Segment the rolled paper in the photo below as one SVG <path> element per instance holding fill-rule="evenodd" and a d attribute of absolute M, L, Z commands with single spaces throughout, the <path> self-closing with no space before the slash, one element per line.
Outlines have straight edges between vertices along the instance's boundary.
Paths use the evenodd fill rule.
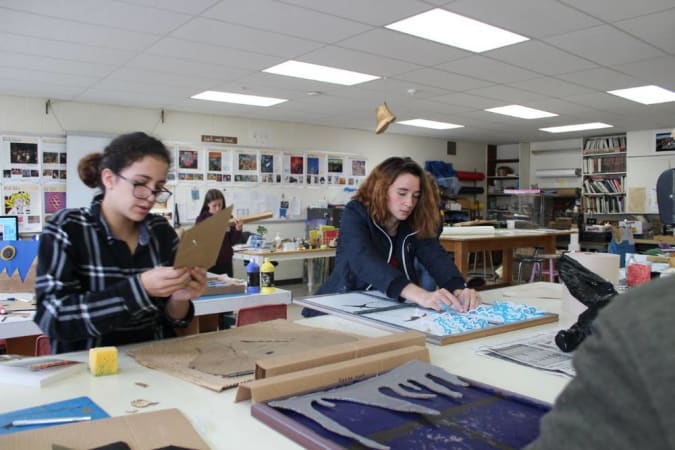
<path fill-rule="evenodd" d="M 536 170 L 535 174 L 537 177 L 544 178 L 573 177 L 577 177 L 581 176 L 581 168 L 570 168 L 568 169 L 544 169 Z"/>
<path fill-rule="evenodd" d="M 460 227 L 444 226 L 443 229 L 442 235 L 447 235 L 451 236 L 462 235 L 487 234 L 495 234 L 495 228 L 492 226 L 472 226 Z"/>

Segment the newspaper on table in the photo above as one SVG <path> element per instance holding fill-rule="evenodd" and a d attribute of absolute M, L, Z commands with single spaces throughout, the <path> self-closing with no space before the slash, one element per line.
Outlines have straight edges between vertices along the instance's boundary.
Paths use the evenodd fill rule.
<path fill-rule="evenodd" d="M 534 368 L 555 372 L 570 377 L 574 377 L 576 373 L 572 363 L 573 353 L 566 353 L 560 350 L 555 343 L 554 339 L 557 331 L 534 334 L 517 340 L 490 346 L 482 346 L 477 349 L 477 353 L 482 355 L 494 357 L 514 362 Z"/>

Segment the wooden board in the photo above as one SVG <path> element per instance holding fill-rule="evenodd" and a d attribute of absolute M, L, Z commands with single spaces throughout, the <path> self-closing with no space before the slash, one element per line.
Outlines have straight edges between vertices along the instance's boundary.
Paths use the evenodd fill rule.
<path fill-rule="evenodd" d="M 490 324 L 484 328 L 453 334 L 438 334 L 427 329 L 419 319 L 422 314 L 432 316 L 441 314 L 433 310 L 424 309 L 413 303 L 400 303 L 394 300 L 385 298 L 379 293 L 352 292 L 347 294 L 327 295 L 298 299 L 294 299 L 293 303 L 323 312 L 335 315 L 390 331 L 400 331 L 413 330 L 423 332 L 426 336 L 427 342 L 438 345 L 444 345 L 483 337 L 558 321 L 558 315 L 553 313 L 545 313 L 536 317 L 510 323 L 500 324 Z"/>

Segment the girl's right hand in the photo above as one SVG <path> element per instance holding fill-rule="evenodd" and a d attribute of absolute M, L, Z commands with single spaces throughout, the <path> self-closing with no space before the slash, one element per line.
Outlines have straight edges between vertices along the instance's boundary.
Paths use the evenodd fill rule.
<path fill-rule="evenodd" d="M 191 281 L 191 275 L 188 268 L 157 267 L 144 272 L 140 276 L 140 280 L 149 296 L 156 297 L 169 297 L 176 291 L 185 287 Z"/>

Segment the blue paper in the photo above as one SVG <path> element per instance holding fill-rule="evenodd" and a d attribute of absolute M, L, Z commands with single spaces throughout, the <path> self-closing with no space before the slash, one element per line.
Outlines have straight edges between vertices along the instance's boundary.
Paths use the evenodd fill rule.
<path fill-rule="evenodd" d="M 22 282 L 24 281 L 37 254 L 39 245 L 39 241 L 33 240 L 19 240 L 17 241 L 0 241 L 0 253 L 5 247 L 12 246 L 15 250 L 15 255 L 11 260 L 7 261 L 0 259 L 0 274 L 6 270 L 8 278 L 12 276 L 14 272 L 18 269 Z"/>
<path fill-rule="evenodd" d="M 91 416 L 93 420 L 110 417 L 110 415 L 88 397 L 84 396 L 66 400 L 0 414 L 0 435 L 4 434 L 8 434 L 20 431 L 26 431 L 49 426 L 55 426 L 59 424 L 45 425 L 13 426 L 9 425 L 15 420 L 32 419 L 42 419 L 87 416 Z"/>

